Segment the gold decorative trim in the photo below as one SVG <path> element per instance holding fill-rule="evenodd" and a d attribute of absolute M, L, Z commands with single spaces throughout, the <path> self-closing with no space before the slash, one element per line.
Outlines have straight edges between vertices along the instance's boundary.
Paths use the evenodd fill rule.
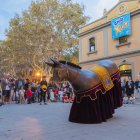
<path fill-rule="evenodd" d="M 82 99 L 82 98 L 87 97 L 91 97 L 89 98 L 93 101 L 95 101 L 97 98 L 97 94 L 96 93 L 100 91 L 101 91 L 103 95 L 104 94 L 107 92 L 105 90 L 105 93 L 103 93 L 101 89 L 100 89 L 95 92 L 95 96 L 96 98 L 92 99 L 93 98 L 89 95 L 84 95 L 80 97 L 80 102 L 77 101 L 77 96 L 75 96 L 76 98 L 76 103 L 80 103 Z"/>
<path fill-rule="evenodd" d="M 101 81 L 101 82 L 103 86 L 106 91 L 111 90 L 109 89 L 113 88 L 114 84 L 113 83 L 110 75 L 105 67 L 97 65 L 98 66 L 93 67 L 92 70 L 92 71 L 96 73 Z"/>
<path fill-rule="evenodd" d="M 76 102 L 77 103 L 81 103 L 82 99 L 82 98 L 86 97 L 90 97 L 91 100 L 94 101 L 97 99 L 97 94 L 100 90 L 102 94 L 106 94 L 106 91 L 103 92 L 101 89 L 97 89 L 99 90 L 95 91 L 95 97 L 96 98 L 92 99 L 91 95 L 85 95 L 85 94 L 79 98 L 81 100 L 77 100 L 78 98 L 75 94 Z M 101 85 L 103 84 L 98 84 L 97 86 L 89 90 L 88 92 L 95 89 L 96 88 Z M 114 78 L 112 78 L 113 83 L 116 79 L 118 82 L 120 82 L 120 79 Z M 117 74 L 119 73 L 119 71 L 117 72 L 110 77 L 112 77 Z M 93 94 L 93 93 L 92 92 L 92 94 Z"/>
<path fill-rule="evenodd" d="M 124 14 L 128 8 L 126 4 L 124 3 L 120 5 L 117 10 L 117 14 L 120 15 Z"/>

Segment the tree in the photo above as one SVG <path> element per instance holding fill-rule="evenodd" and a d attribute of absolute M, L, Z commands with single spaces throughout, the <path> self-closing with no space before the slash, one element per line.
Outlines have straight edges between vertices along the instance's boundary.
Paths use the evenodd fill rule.
<path fill-rule="evenodd" d="M 78 46 L 74 46 L 74 47 L 69 48 L 65 50 L 65 53 L 63 53 L 63 57 L 65 61 L 71 62 L 77 64 L 79 63 L 78 59 L 79 55 L 78 54 L 79 50 Z"/>
<path fill-rule="evenodd" d="M 13 68 L 14 73 L 20 72 L 26 74 L 29 69 L 39 71 L 43 74 L 45 70 L 44 61 L 51 57 L 55 57 L 59 59 L 63 59 L 66 58 L 66 51 L 70 48 L 74 48 L 74 50 L 78 50 L 77 48 L 78 42 L 78 38 L 77 38 L 79 27 L 85 24 L 88 19 L 88 17 L 84 15 L 84 7 L 78 4 L 79 3 L 74 3 L 70 0 L 41 0 L 36 2 L 32 2 L 32 3 L 28 10 L 22 12 L 22 16 L 17 15 L 12 19 L 11 19 L 9 28 L 7 31 L 7 39 L 3 42 L 5 49 L 7 48 L 9 52 L 6 56 L 7 59 L 10 58 L 9 64 L 8 65 Z M 73 54 L 72 52 L 72 56 L 74 56 Z M 76 54 L 75 57 L 76 59 Z"/>

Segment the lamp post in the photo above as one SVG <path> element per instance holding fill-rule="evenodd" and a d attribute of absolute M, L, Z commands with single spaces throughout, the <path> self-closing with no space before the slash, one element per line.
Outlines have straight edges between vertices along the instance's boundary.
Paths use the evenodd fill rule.
<path fill-rule="evenodd" d="M 39 72 L 37 72 L 36 75 L 37 76 L 40 81 L 41 79 L 41 73 Z"/>
<path fill-rule="evenodd" d="M 38 72 L 37 71 L 36 76 L 40 76 L 40 73 Z"/>

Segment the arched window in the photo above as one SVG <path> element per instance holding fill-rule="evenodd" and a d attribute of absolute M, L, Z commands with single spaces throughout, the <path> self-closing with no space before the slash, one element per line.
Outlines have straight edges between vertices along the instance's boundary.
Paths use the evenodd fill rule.
<path fill-rule="evenodd" d="M 92 52 L 96 51 L 96 50 L 95 37 L 93 37 L 89 39 L 89 52 Z"/>

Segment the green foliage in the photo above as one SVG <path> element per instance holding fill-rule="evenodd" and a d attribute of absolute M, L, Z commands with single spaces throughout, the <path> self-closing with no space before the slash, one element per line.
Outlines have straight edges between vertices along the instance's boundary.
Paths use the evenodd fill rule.
<path fill-rule="evenodd" d="M 84 7 L 78 4 L 79 3 L 74 3 L 70 0 L 40 0 L 32 3 L 28 10 L 22 12 L 22 16 L 17 15 L 12 19 L 11 19 L 9 24 L 9 28 L 6 33 L 8 38 L 3 42 L 4 49 L 9 49 L 4 52 L 9 54 L 4 56 L 10 60 L 7 65 L 14 68 L 15 74 L 23 71 L 23 73 L 29 71 L 29 69 L 33 69 L 37 71 L 42 71 L 43 74 L 45 70 L 44 61 L 52 57 L 56 57 L 59 59 L 67 59 L 73 61 L 67 57 L 73 57 L 78 59 L 77 50 L 78 52 L 77 44 L 78 46 L 78 38 L 77 38 L 79 27 L 84 25 L 88 19 L 88 17 L 84 15 Z M 67 52 L 65 50 L 71 48 L 76 48 L 74 52 L 65 53 Z"/>

